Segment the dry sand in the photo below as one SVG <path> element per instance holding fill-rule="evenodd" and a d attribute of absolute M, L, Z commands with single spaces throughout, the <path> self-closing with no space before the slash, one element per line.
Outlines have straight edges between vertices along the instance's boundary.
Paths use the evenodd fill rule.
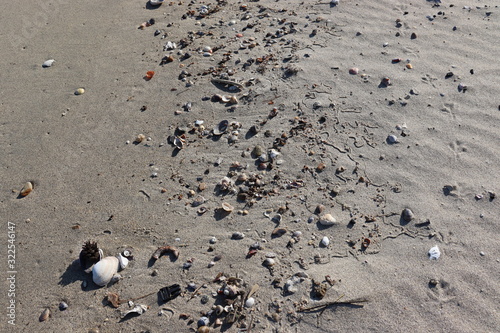
<path fill-rule="evenodd" d="M 224 299 L 211 297 L 222 284 L 212 282 L 218 272 L 242 279 L 243 287 L 259 284 L 255 308 L 242 310 L 246 318 L 213 331 L 236 332 L 244 321 L 252 332 L 498 332 L 500 296 L 499 199 L 490 197 L 500 191 L 499 70 L 500 11 L 494 0 L 415 1 L 342 1 L 332 8 L 327 1 L 248 1 L 246 11 L 240 3 L 219 1 L 220 10 L 197 19 L 202 3 L 214 10 L 217 1 L 166 3 L 155 9 L 138 0 L 78 1 L 54 0 L 49 3 L 11 1 L 3 5 L 1 40 L 1 216 L 4 229 L 1 276 L 2 332 L 195 332 L 198 318 Z M 135 258 L 122 273 L 123 280 L 109 287 L 97 288 L 79 266 L 78 257 L 83 242 L 94 239 L 108 256 L 130 247 Z M 154 295 L 136 302 L 151 308 L 140 316 L 120 321 L 120 310 L 128 309 L 127 303 L 113 309 L 105 299 L 108 292 L 118 293 L 123 300 L 141 296 L 178 282 L 184 294 L 163 306 Z M 203 120 L 208 131 L 225 119 L 242 123 L 237 143 L 228 143 L 229 132 L 217 139 L 207 132 L 187 133 L 185 148 L 176 152 L 166 139 L 180 126 L 192 127 L 195 120 Z M 251 202 L 238 201 L 235 194 L 220 192 L 217 183 L 229 173 L 233 180 L 242 172 L 261 176 L 260 194 Z M 202 98 L 227 93 L 210 79 L 230 70 L 247 86 L 234 93 L 240 101 L 236 108 Z M 257 144 L 271 150 L 274 142 L 281 155 L 264 170 L 259 170 L 257 160 L 249 154 Z M 344 301 L 366 297 L 364 307 L 340 305 L 309 313 L 298 310 L 336 300 Z M 168 244 L 179 247 L 180 256 L 176 262 L 164 257 L 153 263 L 149 259 L 157 247 Z M 206 213 L 199 216 L 188 193 L 203 181 Z M 8 221 L 15 223 L 15 268 L 7 267 Z M 313 281 L 323 282 L 328 274 L 335 282 L 321 301 L 311 297 Z M 319 227 L 314 210 L 320 203 L 339 223 L 329 228 Z M 181 61 L 177 51 L 163 52 L 167 40 L 179 44 L 185 38 L 191 58 Z M 271 237 L 277 224 L 262 214 L 272 208 L 274 216 L 280 207 L 285 208 L 279 227 L 289 231 L 280 237 Z M 305 273 L 295 293 L 286 293 L 282 286 L 299 271 Z M 15 298 L 15 327 L 8 323 L 6 307 Z M 27 197 L 17 198 L 26 181 L 33 181 L 36 187 Z M 275 253 L 277 262 L 271 271 L 261 264 L 268 253 Z M 411 208 L 416 218 L 407 224 L 399 218 L 403 208 Z M 9 296 L 8 271 L 15 269 L 15 297 Z M 217 212 L 223 201 L 236 207 L 227 217 Z M 442 253 L 438 260 L 429 260 L 427 251 L 436 244 Z M 197 51 L 206 45 L 220 48 L 207 58 Z M 246 259 L 250 246 L 258 241 L 264 248 Z M 294 230 L 302 232 L 300 240 L 287 248 Z M 43 309 L 50 308 L 51 316 L 46 322 L 38 322 Z M 203 286 L 192 300 L 188 283 Z M 141 133 L 152 140 L 133 145 L 132 141 Z M 246 133 L 254 124 L 261 124 L 261 131 L 253 136 Z M 171 53 L 175 60 L 160 67 L 161 58 Z M 193 102 L 191 111 L 176 115 L 186 102 Z M 153 17 L 155 24 L 142 30 L 137 26 Z M 331 239 L 328 248 L 318 246 L 324 235 Z M 396 134 L 400 143 L 387 144 L 386 137 Z M 150 69 L 157 73 L 149 82 L 142 78 Z M 370 246 L 362 251 L 362 237 L 371 238 Z M 232 232 L 244 232 L 245 239 L 231 239 Z M 192 74 L 184 82 L 179 79 L 182 69 Z M 211 268 L 206 267 L 217 254 L 222 258 Z M 232 162 L 239 162 L 245 170 L 231 170 Z M 51 68 L 40 66 L 48 59 L 56 59 Z M 194 257 L 192 268 L 183 270 L 183 264 Z M 70 306 L 63 312 L 57 308 L 62 300 Z M 384 77 L 390 78 L 391 86 L 379 85 Z M 85 87 L 84 95 L 73 95 L 78 87 Z M 348 74 L 352 67 L 360 68 L 357 75 Z M 195 320 L 178 319 L 183 312 Z M 203 294 L 209 296 L 208 304 L 201 304 Z M 158 314 L 166 306 L 172 313 Z M 275 107 L 277 116 L 267 117 Z M 315 170 L 323 162 L 324 171 Z M 408 58 L 413 68 L 406 68 Z"/>

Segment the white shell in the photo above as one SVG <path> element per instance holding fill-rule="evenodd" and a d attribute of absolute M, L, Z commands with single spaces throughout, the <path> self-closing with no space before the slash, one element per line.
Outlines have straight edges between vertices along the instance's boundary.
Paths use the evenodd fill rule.
<path fill-rule="evenodd" d="M 95 284 L 99 286 L 103 286 L 107 285 L 118 271 L 119 265 L 120 264 L 118 258 L 111 256 L 104 258 L 98 262 L 94 265 L 92 270 L 93 280 Z"/>
<path fill-rule="evenodd" d="M 336 223 L 336 219 L 330 214 L 325 214 L 321 216 L 319 220 L 319 223 L 324 226 L 331 226 L 335 224 Z"/>
<path fill-rule="evenodd" d="M 328 237 L 326 236 L 324 236 L 321 241 L 321 244 L 326 247 L 330 244 L 330 241 Z"/>
<path fill-rule="evenodd" d="M 275 265 L 276 261 L 274 259 L 270 258 L 266 258 L 263 263 L 263 265 L 267 267 L 271 267 Z"/>
<path fill-rule="evenodd" d="M 119 265 L 121 271 L 122 270 L 127 266 L 129 262 L 128 258 L 125 257 L 121 254 L 120 253 L 117 257 L 119 261 Z"/>
<path fill-rule="evenodd" d="M 164 1 L 165 0 L 149 0 L 149 3 L 153 6 L 157 6 L 161 5 Z"/>
<path fill-rule="evenodd" d="M 122 312 L 121 316 L 124 318 L 131 313 L 136 313 L 140 315 L 147 311 L 149 307 L 146 305 L 138 304 L 140 305 L 137 305 L 132 309 L 128 311 Z"/>
<path fill-rule="evenodd" d="M 430 249 L 428 253 L 430 261 L 431 260 L 436 260 L 440 258 L 441 253 L 437 245 Z"/>
<path fill-rule="evenodd" d="M 42 65 L 42 67 L 47 68 L 47 67 L 51 67 L 55 61 L 54 59 L 48 59 L 50 60 L 46 60 Z"/>
<path fill-rule="evenodd" d="M 254 306 L 255 304 L 255 299 L 253 297 L 249 297 L 246 301 L 245 303 L 245 307 L 250 308 Z"/>

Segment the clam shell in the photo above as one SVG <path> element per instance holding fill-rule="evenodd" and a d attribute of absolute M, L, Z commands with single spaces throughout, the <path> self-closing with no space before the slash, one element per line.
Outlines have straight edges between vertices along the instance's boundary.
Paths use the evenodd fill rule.
<path fill-rule="evenodd" d="M 123 270 L 126 266 L 127 268 L 128 262 L 129 264 L 129 259 L 124 256 L 121 254 L 120 253 L 117 257 L 117 258 L 119 262 L 119 266 L 120 270 Z"/>
<path fill-rule="evenodd" d="M 386 140 L 388 144 L 394 144 L 399 142 L 397 136 L 393 135 L 389 135 Z"/>
<path fill-rule="evenodd" d="M 227 130 L 229 123 L 227 120 L 222 120 L 213 130 L 213 134 L 217 136 L 220 135 L 224 134 Z"/>
<path fill-rule="evenodd" d="M 266 258 L 263 263 L 263 265 L 267 267 L 271 267 L 275 265 L 276 263 L 276 261 L 272 258 Z"/>
<path fill-rule="evenodd" d="M 96 285 L 100 286 L 104 286 L 108 284 L 112 280 L 113 276 L 117 273 L 120 263 L 118 258 L 111 256 L 104 258 L 95 264 L 92 270 L 93 280 Z"/>
<path fill-rule="evenodd" d="M 224 202 L 222 204 L 222 209 L 227 212 L 232 212 L 234 209 L 234 207 L 228 203 Z"/>
<path fill-rule="evenodd" d="M 33 189 L 33 184 L 31 182 L 27 182 L 24 186 L 20 192 L 20 196 L 24 197 L 31 193 Z"/>
<path fill-rule="evenodd" d="M 50 60 L 46 60 L 42 65 L 43 68 L 51 67 L 55 61 L 54 59 L 48 59 Z"/>
<path fill-rule="evenodd" d="M 39 318 L 39 321 L 42 322 L 48 320 L 51 316 L 51 312 L 49 308 L 46 308 L 41 314 Z"/>
<path fill-rule="evenodd" d="M 336 223 L 336 219 L 330 214 L 325 214 L 321 216 L 319 220 L 319 223 L 324 226 L 331 226 L 335 224 Z"/>

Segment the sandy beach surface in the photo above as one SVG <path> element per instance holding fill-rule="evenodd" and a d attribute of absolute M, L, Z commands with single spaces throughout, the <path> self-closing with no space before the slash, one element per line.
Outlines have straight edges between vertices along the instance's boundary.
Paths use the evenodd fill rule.
<path fill-rule="evenodd" d="M 2 311 L 0 332 L 497 332 L 500 321 L 500 223 L 500 129 L 499 67 L 500 7 L 495 0 L 444 0 L 316 1 L 166 1 L 156 8 L 142 0 L 50 1 L 11 1 L 3 5 L 0 57 L 0 137 L 0 214 L 2 222 L 0 284 Z M 128 250 L 133 256 L 118 282 L 99 288 L 81 266 L 79 253 L 86 241 L 95 241 L 106 257 Z M 164 303 L 157 291 L 178 283 L 181 294 Z M 176 248 L 156 259 L 150 258 L 162 245 Z M 139 304 L 148 310 L 143 313 L 123 315 Z M 438 246 L 440 258 L 430 259 L 429 249 Z M 28 181 L 34 188 L 26 197 L 22 189 Z"/>

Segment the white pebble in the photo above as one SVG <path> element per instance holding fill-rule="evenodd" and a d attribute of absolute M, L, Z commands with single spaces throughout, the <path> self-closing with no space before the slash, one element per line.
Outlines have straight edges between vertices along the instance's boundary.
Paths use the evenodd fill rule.
<path fill-rule="evenodd" d="M 398 138 L 394 135 L 390 135 L 387 137 L 387 141 L 389 144 L 393 144 L 398 143 Z"/>
<path fill-rule="evenodd" d="M 321 241 L 321 244 L 326 247 L 330 244 L 330 241 L 328 237 L 326 236 L 324 236 Z"/>
<path fill-rule="evenodd" d="M 249 308 L 253 307 L 255 303 L 255 299 L 252 297 L 251 297 L 247 299 L 245 303 L 245 307 Z"/>
<path fill-rule="evenodd" d="M 42 65 L 42 67 L 47 68 L 47 67 L 51 67 L 55 61 L 54 59 L 48 59 L 50 60 L 46 60 Z"/>

